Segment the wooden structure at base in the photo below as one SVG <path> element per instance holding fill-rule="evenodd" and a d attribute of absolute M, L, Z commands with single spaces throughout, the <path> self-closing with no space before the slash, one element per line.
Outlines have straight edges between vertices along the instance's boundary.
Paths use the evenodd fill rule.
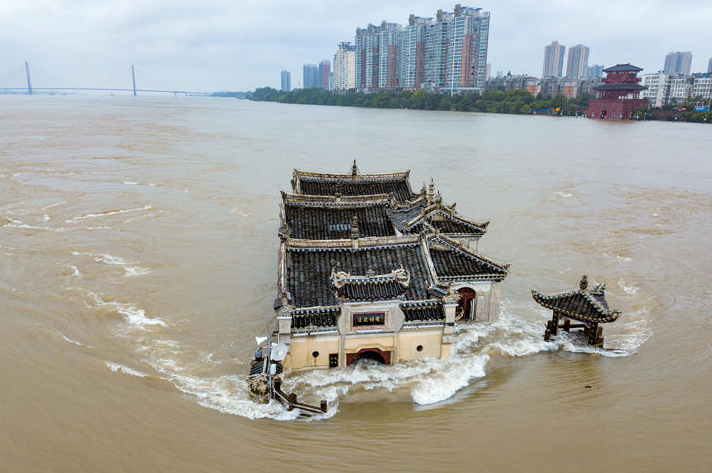
<path fill-rule="evenodd" d="M 593 346 L 602 347 L 604 342 L 602 335 L 602 328 L 598 324 L 616 321 L 620 315 L 620 311 L 614 310 L 609 307 L 605 299 L 605 284 L 601 283 L 589 290 L 587 278 L 584 274 L 580 282 L 579 289 L 552 295 L 545 295 L 535 290 L 531 290 L 534 300 L 542 306 L 553 311 L 552 319 L 547 322 L 544 338 L 547 342 L 553 337 L 558 335 L 559 329 L 568 332 L 572 329 L 582 329 L 579 333 L 586 337 L 587 343 Z M 572 320 L 578 322 L 572 324 Z"/>

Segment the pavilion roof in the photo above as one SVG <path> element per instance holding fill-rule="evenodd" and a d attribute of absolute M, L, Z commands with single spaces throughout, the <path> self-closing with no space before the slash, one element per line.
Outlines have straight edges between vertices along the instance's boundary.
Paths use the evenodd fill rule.
<path fill-rule="evenodd" d="M 607 91 L 611 90 L 616 91 L 616 90 L 629 91 L 638 91 L 647 89 L 648 88 L 637 83 L 629 82 L 611 82 L 609 83 L 604 83 L 594 88 L 599 91 Z"/>
<path fill-rule="evenodd" d="M 643 69 L 636 66 L 631 65 L 629 62 L 625 64 L 617 64 L 614 66 L 604 69 L 603 68 L 603 72 L 626 72 L 624 71 L 639 72 L 643 70 Z"/>
<path fill-rule="evenodd" d="M 532 296 L 536 302 L 544 307 L 561 313 L 566 317 L 580 321 L 601 323 L 612 322 L 616 320 L 620 315 L 620 311 L 611 309 L 605 299 L 605 284 L 599 284 L 592 289 L 587 289 L 587 284 L 586 275 L 582 279 L 579 289 L 552 295 L 545 295 L 536 290 L 532 290 Z"/>

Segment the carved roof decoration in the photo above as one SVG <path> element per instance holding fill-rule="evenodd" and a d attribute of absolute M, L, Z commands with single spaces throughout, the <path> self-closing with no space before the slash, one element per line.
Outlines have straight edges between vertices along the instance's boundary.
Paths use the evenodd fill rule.
<path fill-rule="evenodd" d="M 404 226 L 405 231 L 416 231 L 421 230 L 425 221 L 436 229 L 448 234 L 469 235 L 475 235 L 480 236 L 485 234 L 489 221 L 480 223 L 467 219 L 455 212 L 455 204 L 448 206 L 436 203 L 424 209 L 414 218 L 407 222 Z"/>
<path fill-rule="evenodd" d="M 532 290 L 532 296 L 537 303 L 544 307 L 561 313 L 566 317 L 580 321 L 602 323 L 614 322 L 620 316 L 621 312 L 610 308 L 605 298 L 605 284 L 601 283 L 588 290 L 588 283 L 585 274 L 581 280 L 579 289 L 561 293 L 549 295 L 543 294 L 536 290 Z"/>
<path fill-rule="evenodd" d="M 344 301 L 369 301 L 403 299 L 410 283 L 410 273 L 402 267 L 385 274 L 377 274 L 372 270 L 367 271 L 363 276 L 354 276 L 347 272 L 333 270 L 330 280 L 333 291 L 338 299 Z"/>

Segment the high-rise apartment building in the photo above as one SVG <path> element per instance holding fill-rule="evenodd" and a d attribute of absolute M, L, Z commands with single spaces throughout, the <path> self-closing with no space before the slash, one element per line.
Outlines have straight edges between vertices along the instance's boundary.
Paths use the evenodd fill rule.
<path fill-rule="evenodd" d="M 283 70 L 281 72 L 281 91 L 283 91 L 287 92 L 291 91 L 291 74 L 289 71 Z"/>
<path fill-rule="evenodd" d="M 331 90 L 349 90 L 355 88 L 356 84 L 355 79 L 355 47 L 349 42 L 343 42 L 339 44 L 333 62 L 333 78 L 331 84 Z"/>
<path fill-rule="evenodd" d="M 355 41 L 356 67 L 356 87 L 364 89 L 389 88 L 399 87 L 398 75 L 400 71 L 399 59 L 399 50 L 401 25 L 384 21 L 380 26 L 368 25 L 366 29 L 357 28 Z"/>
<path fill-rule="evenodd" d="M 565 49 L 565 45 L 560 45 L 557 41 L 553 41 L 551 45 L 545 46 L 545 51 L 542 75 L 542 78 L 549 77 L 561 77 L 563 73 L 563 65 Z"/>
<path fill-rule="evenodd" d="M 402 87 L 408 89 L 415 89 L 420 88 L 423 82 L 424 64 L 424 46 L 425 26 L 432 20 L 419 17 L 410 14 L 408 25 L 403 28 L 401 35 L 401 49 L 400 53 L 401 65 L 400 82 Z"/>
<path fill-rule="evenodd" d="M 377 27 L 370 24 L 365 29 L 357 28 L 355 38 L 355 49 L 356 67 L 355 73 L 356 87 L 361 89 L 376 88 L 378 81 L 378 40 Z"/>
<path fill-rule="evenodd" d="M 667 74 L 673 74 L 690 75 L 691 63 L 692 56 L 690 51 L 684 52 L 671 52 L 666 55 L 663 72 Z"/>
<path fill-rule="evenodd" d="M 489 12 L 482 12 L 481 8 L 462 7 L 458 3 L 449 22 L 448 35 L 448 51 L 453 51 L 453 54 L 448 54 L 448 59 L 446 67 L 445 89 L 452 90 L 483 89 L 485 84 L 489 22 Z"/>
<path fill-rule="evenodd" d="M 588 64 L 589 48 L 580 44 L 574 46 L 569 48 L 568 55 L 566 77 L 576 79 L 584 78 L 587 74 Z"/>
<path fill-rule="evenodd" d="M 329 60 L 325 59 L 320 62 L 318 72 L 318 78 L 317 87 L 324 89 L 329 89 L 329 80 L 331 69 L 331 64 Z"/>
<path fill-rule="evenodd" d="M 438 10 L 436 14 L 436 21 L 431 21 L 424 26 L 424 57 L 423 80 L 422 87 L 432 90 L 438 90 L 445 85 L 447 61 L 448 49 L 449 21 L 453 14 Z"/>
<path fill-rule="evenodd" d="M 379 42 L 378 67 L 378 88 L 396 88 L 400 86 L 400 65 L 399 61 L 400 55 L 400 45 L 402 26 L 397 24 L 384 22 L 379 33 L 378 44 Z"/>
<path fill-rule="evenodd" d="M 597 65 L 595 64 L 587 68 L 587 72 L 586 77 L 589 78 L 602 78 L 603 76 L 603 72 L 604 66 L 602 65 Z"/>
<path fill-rule="evenodd" d="M 364 29 L 356 29 L 356 86 L 361 89 L 376 88 L 384 89 L 393 88 L 445 90 L 461 91 L 470 90 L 484 90 L 487 72 L 486 68 L 490 14 L 479 8 L 463 7 L 458 4 L 452 13 L 438 10 L 435 19 L 410 16 L 406 27 L 385 22 L 379 27 L 371 25 Z"/>
<path fill-rule="evenodd" d="M 318 69 L 317 65 L 313 64 L 305 64 L 303 67 L 303 88 L 315 88 L 319 87 L 318 82 Z"/>
<path fill-rule="evenodd" d="M 712 73 L 712 58 L 710 58 L 708 63 L 708 67 L 707 71 L 708 73 Z"/>

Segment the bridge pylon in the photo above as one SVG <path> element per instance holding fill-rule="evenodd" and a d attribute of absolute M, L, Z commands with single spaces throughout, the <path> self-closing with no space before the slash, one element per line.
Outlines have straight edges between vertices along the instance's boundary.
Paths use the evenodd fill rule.
<path fill-rule="evenodd" d="M 131 67 L 132 73 L 133 91 L 133 95 L 136 96 L 137 94 L 136 82 L 135 75 L 135 69 L 133 63 Z"/>
<path fill-rule="evenodd" d="M 27 86 L 28 94 L 31 95 L 33 94 L 33 89 L 32 87 L 30 74 L 29 65 L 27 61 L 25 61 L 25 70 L 26 74 Z"/>

